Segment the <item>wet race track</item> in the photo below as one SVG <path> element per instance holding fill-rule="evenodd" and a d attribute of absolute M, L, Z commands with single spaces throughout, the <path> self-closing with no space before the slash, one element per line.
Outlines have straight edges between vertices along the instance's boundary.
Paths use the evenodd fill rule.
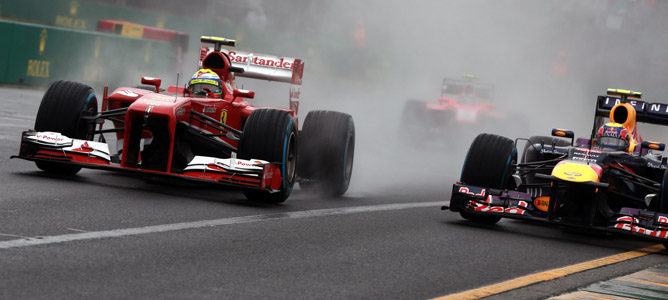
<path fill-rule="evenodd" d="M 433 153 L 410 155 L 364 151 L 371 142 L 360 125 L 352 187 L 342 199 L 324 199 L 297 191 L 281 206 L 249 203 L 240 192 L 173 182 L 156 181 L 96 170 L 84 170 L 72 178 L 53 177 L 38 170 L 32 162 L 8 158 L 18 153 L 20 132 L 31 128 L 43 91 L 5 87 L 0 89 L 0 179 L 0 298 L 176 298 L 371 298 L 422 299 L 442 296 L 650 246 L 656 244 L 623 238 L 582 233 L 525 222 L 504 220 L 494 227 L 478 226 L 462 220 L 457 214 L 439 210 L 448 200 L 452 182 L 457 179 L 462 157 L 455 158 Z M 630 273 L 666 262 L 664 254 L 653 254 L 526 287 L 492 297 L 520 299 L 544 298 L 616 276 Z M 402 172 L 403 166 L 429 164 L 430 170 L 410 169 Z M 418 182 L 407 183 L 404 178 L 425 177 Z"/>

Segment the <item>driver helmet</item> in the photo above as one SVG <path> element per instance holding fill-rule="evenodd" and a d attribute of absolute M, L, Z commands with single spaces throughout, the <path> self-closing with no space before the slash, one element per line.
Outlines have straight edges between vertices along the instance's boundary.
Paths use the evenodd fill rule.
<path fill-rule="evenodd" d="M 222 95 L 222 84 L 220 79 L 218 75 L 210 69 L 200 69 L 193 75 L 192 79 L 188 82 L 188 86 L 187 88 L 190 92 L 192 96 L 196 96 L 205 97 L 212 93 L 218 98 Z"/>
<path fill-rule="evenodd" d="M 622 124 L 616 123 L 610 122 L 612 123 L 607 123 L 599 128 L 596 138 L 596 142 L 598 146 L 602 148 L 607 149 L 626 151 L 629 147 L 629 137 L 628 130 Z"/>

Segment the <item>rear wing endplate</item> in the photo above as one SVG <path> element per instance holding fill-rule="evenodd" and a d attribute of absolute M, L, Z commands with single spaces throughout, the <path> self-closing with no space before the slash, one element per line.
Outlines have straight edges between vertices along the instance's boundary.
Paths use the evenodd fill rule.
<path fill-rule="evenodd" d="M 627 100 L 626 102 L 632 105 L 636 111 L 636 121 L 645 123 L 663 125 L 668 125 L 668 105 L 661 103 L 650 103 L 639 100 Z M 597 96 L 596 116 L 607 117 L 609 116 L 610 111 L 614 106 L 622 101 L 621 97 L 609 96 Z"/>

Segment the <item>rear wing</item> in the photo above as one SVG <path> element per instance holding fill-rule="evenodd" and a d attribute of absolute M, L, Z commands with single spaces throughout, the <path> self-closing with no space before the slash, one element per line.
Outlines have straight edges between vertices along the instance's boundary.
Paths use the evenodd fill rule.
<path fill-rule="evenodd" d="M 235 76 L 265 80 L 290 83 L 294 85 L 301 85 L 303 75 L 304 63 L 301 59 L 286 57 L 279 57 L 270 55 L 253 53 L 244 51 L 220 49 L 221 52 L 226 54 L 229 58 L 233 67 L 240 68 L 244 70 L 243 72 L 235 72 Z M 200 49 L 200 57 L 198 67 L 201 68 L 203 59 L 215 49 L 203 46 Z"/>
<path fill-rule="evenodd" d="M 668 105 L 661 103 L 650 103 L 639 100 L 626 100 L 626 102 L 632 105 L 636 111 L 636 121 L 645 123 L 663 125 L 668 125 Z M 607 95 L 603 96 L 598 96 L 597 100 L 596 113 L 596 117 L 608 117 L 613 106 L 621 102 L 623 98 L 619 97 Z"/>
<path fill-rule="evenodd" d="M 204 43 L 214 44 L 213 49 L 205 46 L 200 47 L 200 55 L 198 65 L 200 69 L 204 60 L 211 51 L 219 51 L 227 56 L 231 62 L 230 71 L 232 68 L 244 70 L 240 72 L 233 71 L 235 76 L 265 80 L 290 83 L 289 100 L 289 109 L 293 111 L 295 120 L 297 120 L 301 90 L 302 81 L 304 66 L 304 62 L 300 59 L 285 57 L 280 57 L 262 54 L 256 54 L 244 51 L 239 51 L 235 49 L 222 49 L 221 46 L 235 47 L 236 41 L 219 37 L 203 36 L 199 40 Z"/>
<path fill-rule="evenodd" d="M 445 78 L 442 83 L 441 92 L 441 96 L 450 95 L 475 95 L 479 97 L 491 99 L 495 98 L 494 97 L 494 86 L 493 84 L 476 81 L 469 79 L 457 79 Z"/>

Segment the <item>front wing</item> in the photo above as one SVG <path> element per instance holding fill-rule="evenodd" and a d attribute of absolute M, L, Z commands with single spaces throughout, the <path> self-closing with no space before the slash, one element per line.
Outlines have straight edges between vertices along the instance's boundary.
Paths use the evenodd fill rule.
<path fill-rule="evenodd" d="M 465 211 L 472 214 L 496 216 L 518 219 L 532 220 L 577 227 L 585 227 L 590 229 L 635 236 L 645 239 L 668 243 L 668 214 L 633 208 L 623 208 L 613 217 L 609 221 L 607 226 L 565 223 L 558 218 L 552 217 L 550 211 L 555 208 L 551 207 L 545 212 L 534 205 L 534 199 L 530 194 L 516 191 L 492 189 L 468 185 L 456 182 L 453 186 L 452 194 L 449 206 L 445 206 L 441 209 L 448 209 L 452 211 Z"/>
<path fill-rule="evenodd" d="M 161 177 L 169 177 L 253 190 L 264 190 L 270 192 L 276 192 L 280 188 L 282 181 L 280 169 L 277 165 L 258 159 L 247 160 L 232 158 L 220 158 L 200 156 L 195 156 L 183 171 L 177 172 L 166 172 L 121 165 L 112 161 L 108 145 L 104 143 L 69 138 L 56 132 L 46 132 L 24 131 L 22 135 L 19 155 L 11 157 L 34 161 L 55 162 L 85 168 L 119 171 L 128 173 Z"/>

